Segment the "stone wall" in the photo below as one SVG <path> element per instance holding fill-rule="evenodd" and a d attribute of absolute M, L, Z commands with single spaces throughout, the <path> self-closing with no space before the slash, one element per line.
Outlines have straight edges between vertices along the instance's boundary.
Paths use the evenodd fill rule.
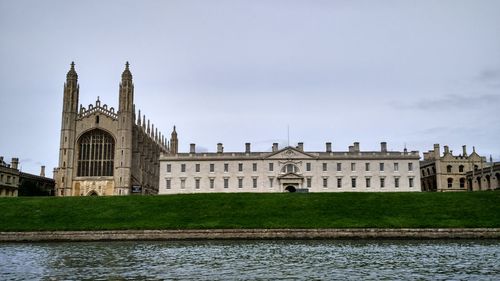
<path fill-rule="evenodd" d="M 367 228 L 363 229 L 218 229 L 196 230 L 133 230 L 99 231 L 58 231 L 36 232 L 0 232 L 0 242 L 29 242 L 52 241 L 93 241 L 148 240 L 187 240 L 220 239 L 500 239 L 500 228 L 452 228 L 412 229 L 408 228 L 398 229 L 382 229 Z"/>

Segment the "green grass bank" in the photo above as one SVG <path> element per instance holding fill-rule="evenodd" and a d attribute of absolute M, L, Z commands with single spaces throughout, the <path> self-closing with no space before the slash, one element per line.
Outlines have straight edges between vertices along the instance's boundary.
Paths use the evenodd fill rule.
<path fill-rule="evenodd" d="M 36 197 L 0 198 L 0 231 L 94 230 L 159 229 L 217 229 L 240 228 L 453 228 L 500 227 L 500 191 L 488 192 L 460 193 L 288 193 L 262 194 L 250 193 L 228 194 L 200 194 L 157 196 L 76 197 Z"/>

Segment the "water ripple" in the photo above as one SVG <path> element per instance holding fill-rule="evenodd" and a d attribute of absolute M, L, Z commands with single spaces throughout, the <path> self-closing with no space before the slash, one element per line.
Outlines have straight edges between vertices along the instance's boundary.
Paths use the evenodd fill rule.
<path fill-rule="evenodd" d="M 361 280 L 498 280 L 500 275 L 500 241 L 369 241 L 365 240 L 315 241 L 278 241 L 221 241 L 133 242 L 55 243 L 20 244 L 0 244 L 0 280 Z"/>

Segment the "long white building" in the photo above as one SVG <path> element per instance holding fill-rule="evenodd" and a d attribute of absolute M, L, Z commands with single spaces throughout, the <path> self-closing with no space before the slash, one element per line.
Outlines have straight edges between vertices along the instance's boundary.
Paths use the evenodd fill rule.
<path fill-rule="evenodd" d="M 246 143 L 245 152 L 224 152 L 222 143 L 217 144 L 217 152 L 196 152 L 195 144 L 191 144 L 189 153 L 165 154 L 160 157 L 160 171 L 159 194 L 228 192 L 373 192 L 420 191 L 419 155 L 418 151 L 387 151 L 387 144 L 382 141 L 380 151 L 361 151 L 357 142 L 346 151 L 332 151 L 332 143 L 326 143 L 326 149 L 322 152 L 305 152 L 301 143 L 296 147 L 279 148 L 277 143 L 273 144 L 271 152 L 252 152 L 250 143 Z"/>

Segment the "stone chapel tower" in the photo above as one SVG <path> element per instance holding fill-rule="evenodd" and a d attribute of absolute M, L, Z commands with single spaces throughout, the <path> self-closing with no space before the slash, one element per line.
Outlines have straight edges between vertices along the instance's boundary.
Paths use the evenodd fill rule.
<path fill-rule="evenodd" d="M 60 185 L 56 187 L 56 195 L 61 196 L 70 195 L 72 182 L 71 181 L 74 168 L 74 164 L 76 136 L 76 124 L 79 96 L 78 76 L 74 67 L 75 65 L 73 61 L 66 77 L 66 82 L 64 85 L 63 104 L 62 119 L 60 143 L 59 162 L 59 169 L 58 178 L 54 179 L 60 183 Z"/>
<path fill-rule="evenodd" d="M 122 79 L 119 88 L 119 100 L 118 119 L 117 142 L 115 155 L 119 157 L 119 161 L 114 163 L 117 168 L 115 176 L 115 183 L 117 183 L 117 188 L 121 190 L 120 194 L 125 194 L 131 185 L 132 153 L 132 132 L 135 121 L 134 106 L 134 86 L 132 80 L 132 75 L 129 69 L 129 63 L 126 61 L 126 67 L 122 74 Z"/>

